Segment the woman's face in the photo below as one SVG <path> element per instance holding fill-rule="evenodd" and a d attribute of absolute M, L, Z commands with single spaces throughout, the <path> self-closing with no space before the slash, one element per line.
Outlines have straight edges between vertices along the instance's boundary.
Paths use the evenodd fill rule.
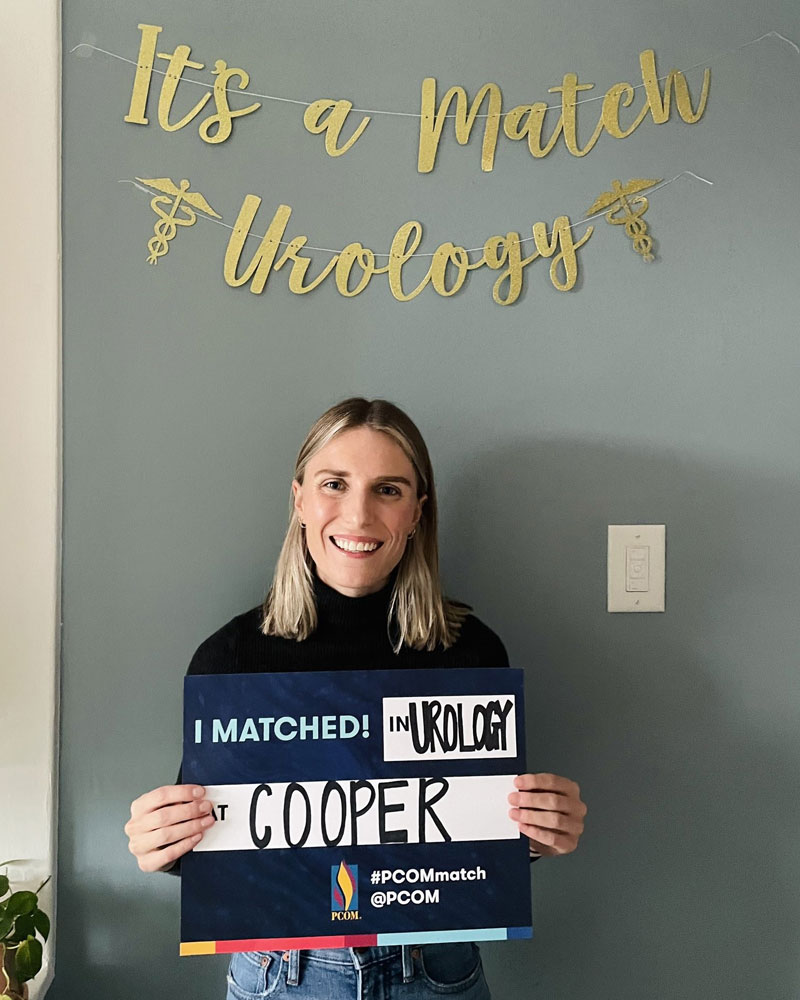
<path fill-rule="evenodd" d="M 368 427 L 360 427 L 341 432 L 308 461 L 302 485 L 295 480 L 292 485 L 297 513 L 305 528 L 307 546 L 316 566 L 317 574 L 322 581 L 346 596 L 357 597 L 381 590 L 402 557 L 410 534 L 419 520 L 425 497 L 417 498 L 417 482 L 413 466 L 400 446 L 388 435 Z"/>

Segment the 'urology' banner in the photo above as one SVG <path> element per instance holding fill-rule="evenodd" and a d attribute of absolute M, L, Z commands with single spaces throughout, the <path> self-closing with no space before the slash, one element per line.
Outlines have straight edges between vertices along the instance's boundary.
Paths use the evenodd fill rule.
<path fill-rule="evenodd" d="M 519 938 L 532 936 L 528 847 L 508 813 L 514 775 L 524 772 L 523 671 L 504 669 L 425 669 L 200 676 L 185 678 L 183 780 L 204 785 L 217 821 L 182 863 L 181 954 Z"/>

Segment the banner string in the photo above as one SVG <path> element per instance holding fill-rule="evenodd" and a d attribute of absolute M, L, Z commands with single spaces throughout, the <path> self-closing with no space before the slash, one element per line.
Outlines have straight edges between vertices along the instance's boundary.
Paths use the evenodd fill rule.
<path fill-rule="evenodd" d="M 677 175 L 647 190 L 647 196 L 671 184 L 682 177 L 688 176 L 711 186 L 715 183 L 689 170 L 685 170 Z M 134 180 L 128 179 L 120 179 L 118 183 L 130 184 L 139 190 L 150 195 L 158 195 L 163 193 L 148 188 Z M 573 230 L 607 214 L 608 208 L 591 216 L 573 223 L 568 227 Z M 220 220 L 198 213 L 198 218 L 202 218 L 206 221 L 219 225 L 233 232 L 236 228 Z M 328 248 L 304 245 L 302 249 L 334 254 L 342 251 Z M 415 257 L 429 258 L 434 256 L 434 253 L 413 253 L 408 259 Z M 484 246 L 472 248 L 465 248 L 465 253 L 472 253 L 483 252 Z M 246 237 L 262 240 L 264 236 L 248 231 Z M 391 254 L 374 252 L 374 257 L 379 258 L 389 258 Z M 531 241 L 535 238 L 531 236 L 519 240 L 520 245 Z M 291 241 L 278 241 L 278 245 L 288 246 Z M 552 230 L 547 235 L 552 237 Z"/>
<path fill-rule="evenodd" d="M 682 72 L 689 72 L 702 66 L 708 67 L 718 60 L 740 51 L 746 47 L 768 38 L 776 38 L 788 44 L 800 55 L 800 47 L 794 42 L 773 29 L 759 37 L 717 54 L 712 59 L 698 62 Z M 254 97 L 266 100 L 308 107 L 315 102 L 310 102 L 254 92 L 247 89 L 225 88 L 226 93 L 243 97 Z M 86 42 L 82 42 L 70 49 L 70 55 L 79 49 L 86 48 L 135 66 L 139 65 L 136 61 Z M 376 109 L 352 108 L 351 112 L 372 115 L 382 115 L 406 117 L 419 119 L 423 115 L 416 113 Z M 181 76 L 181 81 L 213 90 L 215 85 Z M 575 106 L 605 99 L 605 94 L 576 100 Z M 152 72 L 166 77 L 167 72 L 153 67 Z M 561 104 L 546 106 L 546 110 L 561 110 Z M 476 118 L 489 118 L 489 113 L 479 113 Z M 644 83 L 632 86 L 633 90 L 643 89 Z M 660 83 L 668 79 L 669 74 L 657 78 Z M 446 115 L 445 119 L 457 118 L 456 113 Z M 503 118 L 511 112 L 503 112 L 499 117 Z"/>

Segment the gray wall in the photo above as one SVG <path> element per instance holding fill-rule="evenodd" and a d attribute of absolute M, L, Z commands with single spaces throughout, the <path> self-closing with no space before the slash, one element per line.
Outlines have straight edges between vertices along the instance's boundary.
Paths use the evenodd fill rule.
<path fill-rule="evenodd" d="M 483 948 L 490 978 L 501 998 L 796 998 L 800 993 L 797 832 L 800 698 L 797 677 L 798 526 L 797 147 L 800 57 L 774 38 L 714 62 L 708 111 L 700 125 L 646 123 L 625 142 L 605 138 L 581 161 L 560 150 L 543 161 L 501 138 L 494 173 L 480 172 L 480 137 L 463 149 L 448 137 L 434 174 L 417 175 L 415 122 L 377 117 L 347 156 L 329 160 L 293 106 L 274 104 L 239 122 L 229 143 L 207 147 L 191 127 L 175 134 L 125 124 L 133 68 L 103 55 L 66 55 L 81 40 L 135 59 L 139 20 L 164 24 L 161 51 L 186 42 L 202 62 L 222 58 L 250 70 L 253 90 L 306 99 L 343 96 L 370 107 L 416 110 L 423 76 L 470 88 L 496 79 L 509 105 L 543 98 L 568 70 L 604 89 L 637 76 L 639 50 L 655 47 L 661 71 L 697 63 L 774 29 L 800 41 L 800 16 L 795 0 L 541 4 L 460 2 L 180 3 L 140 5 L 64 0 L 64 624 L 57 997 L 223 996 L 222 959 L 177 959 L 179 883 L 138 872 L 121 833 L 131 798 L 174 777 L 180 754 L 180 680 L 193 650 L 206 635 L 262 597 L 282 538 L 292 460 L 309 423 L 329 404 L 352 392 L 395 399 L 418 421 L 434 456 L 443 507 L 442 558 L 446 584 L 499 632 L 529 681 L 529 765 L 576 778 L 590 807 L 585 839 L 576 855 L 534 866 L 536 940 Z M 410 304 L 393 301 L 383 278 L 349 301 L 328 284 L 303 298 L 290 294 L 282 271 L 260 297 L 222 282 L 225 230 L 203 223 L 181 231 L 157 269 L 144 263 L 153 220 L 146 197 L 119 179 L 186 175 L 229 222 L 248 191 L 263 196 L 265 218 L 281 201 L 294 207 L 291 231 L 330 248 L 357 239 L 380 250 L 407 218 L 424 222 L 428 252 L 448 238 L 475 247 L 490 235 L 567 213 L 576 220 L 614 177 L 670 177 L 686 168 L 716 182 L 680 181 L 653 196 L 648 216 L 660 260 L 642 263 L 621 232 L 602 222 L 581 255 L 581 280 L 571 294 L 554 291 L 540 262 L 526 270 L 526 291 L 515 307 L 496 307 L 485 270 L 449 301 L 428 290 Z M 605 525 L 626 522 L 667 524 L 667 613 L 609 616 L 605 610 Z"/>

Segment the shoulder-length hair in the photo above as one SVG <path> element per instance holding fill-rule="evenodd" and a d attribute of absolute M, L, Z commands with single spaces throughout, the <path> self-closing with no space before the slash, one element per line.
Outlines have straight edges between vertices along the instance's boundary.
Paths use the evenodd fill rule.
<path fill-rule="evenodd" d="M 368 400 L 355 396 L 332 406 L 312 426 L 297 456 L 294 478 L 302 485 L 308 461 L 342 431 L 365 426 L 389 435 L 401 447 L 413 466 L 416 476 L 417 497 L 427 496 L 420 519 L 397 567 L 388 609 L 387 630 L 396 654 L 404 645 L 421 650 L 432 650 L 440 645 L 446 649 L 457 640 L 469 607 L 444 598 L 440 584 L 437 532 L 437 503 L 432 465 L 426 445 L 416 425 L 400 408 L 383 399 Z M 313 634 L 318 622 L 313 584 L 314 566 L 291 499 L 288 527 L 276 567 L 272 584 L 263 606 L 262 633 L 301 641 Z"/>

